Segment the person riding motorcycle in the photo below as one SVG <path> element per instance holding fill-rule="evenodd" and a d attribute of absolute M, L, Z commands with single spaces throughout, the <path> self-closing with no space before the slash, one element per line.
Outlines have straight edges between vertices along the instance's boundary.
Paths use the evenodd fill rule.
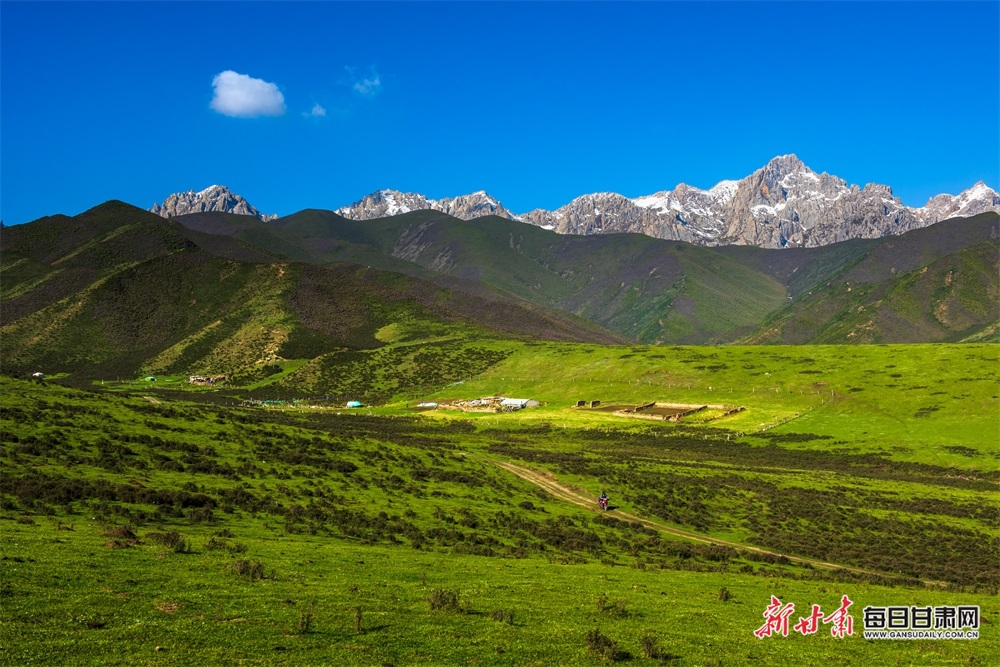
<path fill-rule="evenodd" d="M 599 504 L 602 508 L 606 510 L 608 506 L 608 497 L 605 491 L 601 490 L 603 491 L 598 499 Z"/>

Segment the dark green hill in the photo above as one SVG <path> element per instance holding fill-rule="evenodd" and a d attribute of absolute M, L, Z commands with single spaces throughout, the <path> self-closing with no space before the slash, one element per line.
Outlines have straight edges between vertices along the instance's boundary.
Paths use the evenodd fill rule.
<path fill-rule="evenodd" d="M 436 211 L 418 211 L 379 220 L 351 221 L 328 211 L 306 210 L 270 223 L 278 230 L 301 239 L 298 247 L 316 257 L 355 262 L 410 273 L 418 266 L 423 276 L 430 272 L 485 284 L 539 304 L 576 314 L 630 338 L 646 342 L 695 343 L 727 341 L 756 326 L 766 315 L 785 302 L 785 290 L 778 280 L 764 272 L 711 249 L 631 234 L 583 237 L 563 235 L 491 215 L 466 222 Z"/>
<path fill-rule="evenodd" d="M 252 216 L 217 212 L 191 214 L 172 219 L 176 222 L 191 230 L 210 236 L 235 238 L 259 248 L 266 248 L 271 252 L 295 261 L 319 263 L 324 262 L 324 258 L 315 256 L 300 244 L 300 239 L 283 233 L 279 229 Z"/>
<path fill-rule="evenodd" d="M 743 343 L 878 343 L 989 340 L 996 335 L 996 325 L 1000 315 L 1000 281 L 997 264 L 1000 257 L 1000 216 L 989 212 L 973 217 L 949 220 L 896 237 L 858 243 L 844 249 L 829 245 L 830 250 L 789 255 L 781 269 L 787 273 L 789 265 L 807 272 L 810 261 L 824 265 L 811 282 L 801 285 L 807 291 L 769 319 Z M 843 251 L 843 264 L 829 261 L 831 254 Z"/>
<path fill-rule="evenodd" d="M 480 281 L 543 305 L 574 313 L 641 342 L 698 344 L 736 341 L 779 343 L 961 340 L 976 335 L 998 319 L 990 306 L 996 269 L 996 214 L 947 221 L 897 237 L 848 241 L 818 248 L 769 250 L 735 246 L 708 248 L 631 234 L 586 236 L 560 235 L 536 227 L 492 216 L 465 222 L 435 211 L 420 211 L 378 220 L 350 221 L 328 211 L 306 210 L 272 223 L 316 255 L 408 270 L 399 264 L 408 262 L 430 272 Z M 930 287 L 892 287 L 907 273 L 933 267 L 950 267 L 958 301 L 929 296 Z M 841 283 L 849 299 L 829 298 L 828 290 Z M 849 281 L 878 288 L 846 291 Z M 879 317 L 865 317 L 875 301 Z M 932 271 L 924 281 L 947 279 Z"/>
<path fill-rule="evenodd" d="M 275 372 L 281 359 L 309 359 L 339 350 L 361 350 L 425 339 L 510 337 L 619 343 L 621 339 L 581 319 L 487 290 L 474 293 L 404 275 L 342 262 L 321 266 L 291 262 L 231 235 L 212 234 L 190 228 L 118 202 L 110 202 L 73 218 L 55 217 L 2 230 L 0 274 L 3 286 L 3 371 L 70 372 L 89 377 L 133 376 L 137 373 L 223 373 L 249 379 Z"/>
<path fill-rule="evenodd" d="M 252 379 L 276 371 L 281 359 L 314 359 L 330 353 L 428 341 L 506 336 L 616 343 L 632 340 L 657 343 L 823 343 L 994 340 L 998 334 L 998 215 L 942 222 L 898 237 L 853 241 L 812 249 L 708 248 L 631 234 L 588 236 L 562 235 L 494 216 L 465 222 L 435 211 L 420 211 L 381 220 L 351 221 L 328 211 L 307 210 L 267 224 L 249 216 L 208 213 L 167 220 L 119 202 L 109 202 L 75 217 L 55 216 L 0 231 L 0 280 L 4 370 L 86 371 L 92 375 L 151 373 L 222 372 Z M 318 388 L 316 377 L 333 378 L 328 362 L 321 373 L 314 367 L 309 387 Z"/>
<path fill-rule="evenodd" d="M 2 292 L 3 307 L 0 313 L 0 324 L 6 325 L 68 297 L 130 266 L 156 258 L 199 248 L 214 255 L 247 262 L 275 261 L 282 257 L 234 238 L 200 233 L 118 201 L 110 201 L 74 217 L 52 216 L 27 224 L 4 228 L 0 234 Z"/>

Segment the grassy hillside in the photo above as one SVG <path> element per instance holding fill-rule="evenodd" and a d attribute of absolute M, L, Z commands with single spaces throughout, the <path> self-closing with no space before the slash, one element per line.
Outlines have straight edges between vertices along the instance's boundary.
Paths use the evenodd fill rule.
<path fill-rule="evenodd" d="M 972 218 L 947 221 L 898 237 L 888 238 L 867 248 L 854 260 L 767 319 L 758 330 L 742 339 L 746 343 L 888 343 L 922 341 L 988 340 L 1000 313 L 1000 278 L 997 271 L 1000 246 L 1000 216 L 990 213 Z"/>
<path fill-rule="evenodd" d="M 742 249 L 716 250 L 634 236 L 564 237 L 494 219 L 462 224 L 430 213 L 355 224 L 324 212 L 305 212 L 275 225 L 213 215 L 178 224 L 114 202 L 74 218 L 57 217 L 1 231 L 0 397 L 0 664 L 339 664 L 652 665 L 989 664 L 1000 651 L 1000 507 L 997 420 L 997 337 L 996 216 L 895 238 L 778 256 Z M 873 641 L 860 635 L 868 605 L 978 605 L 983 621 L 977 641 Z M 761 340 L 877 340 L 903 330 L 964 344 L 740 346 L 632 345 L 580 318 L 553 311 L 555 305 L 649 340 L 733 340 L 774 310 Z M 855 634 L 756 638 L 771 596 L 796 604 L 791 626 L 816 603 L 829 615 L 848 595 Z M 533 398 L 541 405 L 512 413 L 418 408 L 416 404 L 499 395 Z M 613 410 L 656 402 L 704 407 L 674 422 L 617 416 Z M 229 379 L 219 387 L 191 386 L 187 373 L 225 373 Z M 593 501 L 603 489 L 612 497 L 608 513 Z M 22 379 L 36 369 L 57 376 L 41 382 Z"/>
<path fill-rule="evenodd" d="M 616 643 L 607 656 L 634 664 L 784 664 L 987 663 L 998 647 L 995 555 L 1000 548 L 995 421 L 995 346 L 656 348 L 507 342 L 483 347 L 485 370 L 449 387 L 434 379 L 440 396 L 474 396 L 501 389 L 542 399 L 544 406 L 509 415 L 435 412 L 414 416 L 403 404 L 370 411 L 244 408 L 175 399 L 179 394 L 152 387 L 132 391 L 82 392 L 55 385 L 0 379 L 5 400 L 0 411 L 2 567 L 0 571 L 0 641 L 5 662 L 51 664 L 108 662 L 324 662 L 333 653 L 341 664 L 602 664 L 604 637 Z M 864 605 L 978 604 L 984 619 L 979 641 L 870 642 L 859 637 Z M 795 604 L 800 616 L 817 603 L 829 614 L 845 593 L 854 601 L 855 636 L 838 641 L 827 633 L 760 640 L 752 635 L 772 594 Z M 571 408 L 577 397 L 632 402 L 649 399 L 744 404 L 746 412 L 704 423 L 702 414 L 673 426 Z M 423 368 L 443 368 L 463 354 L 443 344 L 411 346 L 437 358 Z M 498 464 L 521 466 L 565 490 L 554 495 Z M 597 514 L 589 502 L 602 488 L 611 494 L 614 510 Z M 409 363 L 390 355 L 378 367 L 388 371 Z M 486 359 L 485 349 L 505 353 L 502 360 Z M 800 557 L 855 569 L 805 563 Z"/>
<path fill-rule="evenodd" d="M 577 314 L 630 338 L 646 342 L 694 343 L 731 339 L 737 331 L 757 324 L 762 317 L 784 303 L 785 289 L 772 277 L 709 249 L 637 235 L 567 236 L 493 216 L 465 222 L 435 211 L 419 211 L 375 221 L 350 221 L 330 212 L 309 210 L 273 222 L 280 231 L 301 238 L 300 246 L 317 256 L 399 269 L 400 262 L 415 264 L 424 270 L 488 284 L 541 304 Z"/>
<path fill-rule="evenodd" d="M 576 314 L 639 342 L 686 344 L 725 343 L 737 340 L 754 343 L 825 343 L 958 341 L 974 336 L 997 319 L 990 300 L 995 298 L 997 215 L 988 213 L 972 219 L 948 221 L 898 237 L 849 241 L 820 248 L 769 250 L 741 247 L 707 248 L 628 234 L 588 236 L 562 235 L 493 216 L 465 222 L 435 211 L 420 211 L 378 220 L 353 222 L 328 211 L 306 210 L 266 225 L 258 221 L 230 223 L 226 218 L 194 217 L 184 224 L 253 241 L 246 229 L 251 226 L 263 247 L 284 247 L 289 243 L 297 244 L 288 257 L 307 256 L 316 262 L 349 261 L 425 277 L 444 275 L 511 293 L 534 302 Z M 961 301 L 952 303 L 907 292 L 909 286 L 898 286 L 905 274 L 939 264 L 966 267 L 958 276 Z M 852 287 L 850 296 L 843 298 L 850 283 L 869 287 Z"/>
<path fill-rule="evenodd" d="M 365 349 L 438 337 L 523 337 L 614 342 L 620 339 L 583 320 L 522 301 L 511 295 L 480 288 L 472 291 L 351 264 L 310 265 L 286 262 L 236 238 L 197 231 L 114 201 L 75 218 L 52 218 L 3 230 L 0 270 L 3 287 L 3 368 L 8 372 L 73 373 L 102 378 L 151 374 L 213 373 L 240 377 L 242 381 L 273 374 L 284 360 L 311 359 L 336 351 Z M 391 341 L 378 338 L 377 332 L 393 327 Z"/>

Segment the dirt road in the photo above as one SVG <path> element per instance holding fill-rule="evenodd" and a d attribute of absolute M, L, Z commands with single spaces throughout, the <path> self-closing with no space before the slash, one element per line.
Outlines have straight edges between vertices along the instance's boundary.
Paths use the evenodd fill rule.
<path fill-rule="evenodd" d="M 712 537 L 668 526 L 662 523 L 619 510 L 612 510 L 609 515 L 630 522 L 637 522 L 664 533 L 696 542 L 721 546 L 778 557 L 783 556 L 793 562 L 821 568 L 842 570 L 891 578 L 906 578 L 896 574 L 879 572 L 784 554 L 752 546 Z M 493 461 L 496 465 L 538 486 L 557 498 L 594 511 L 600 511 L 597 506 L 596 499 L 581 494 L 563 485 L 549 471 L 537 471 L 507 462 Z M 945 585 L 941 582 L 922 581 L 929 585 Z"/>

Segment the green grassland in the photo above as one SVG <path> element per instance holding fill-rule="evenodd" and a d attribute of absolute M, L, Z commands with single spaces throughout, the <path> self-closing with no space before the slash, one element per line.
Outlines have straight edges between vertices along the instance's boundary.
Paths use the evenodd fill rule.
<path fill-rule="evenodd" d="M 845 593 L 858 605 L 978 603 L 985 618 L 993 619 L 1000 610 L 994 597 L 845 583 L 822 583 L 732 574 L 612 567 L 598 563 L 566 565 L 535 559 L 499 559 L 412 551 L 409 547 L 361 546 L 317 536 L 262 534 L 255 527 L 232 526 L 239 542 L 254 545 L 244 556 L 267 563 L 267 577 L 258 581 L 232 573 L 233 556 L 224 549 L 205 549 L 212 541 L 236 544 L 237 540 L 214 537 L 218 530 L 180 526 L 194 547 L 188 554 L 146 542 L 128 549 L 108 549 L 105 537 L 89 518 L 72 523 L 73 531 L 57 531 L 58 521 L 6 528 L 4 571 L 19 581 L 3 604 L 3 660 L 8 664 L 384 664 L 589 665 L 608 663 L 587 653 L 586 634 L 596 628 L 618 643 L 619 659 L 629 654 L 628 664 L 721 665 L 989 664 L 998 644 L 987 624 L 979 641 L 866 642 L 856 636 L 841 640 L 823 634 L 759 640 L 751 633 L 764 622 L 760 614 L 772 594 L 803 609 L 813 603 L 834 610 Z M 459 608 L 431 610 L 428 600 L 439 590 L 457 593 Z M 643 659 L 642 637 L 655 637 L 661 658 Z M 511 613 L 511 623 L 493 620 L 497 611 Z M 623 606 L 601 607 L 602 596 Z M 360 609 L 360 631 L 355 629 L 355 609 Z M 304 628 L 304 616 L 312 610 L 311 624 Z M 721 587 L 733 597 L 721 602 Z"/>
<path fill-rule="evenodd" d="M 567 418 L 594 427 L 622 423 L 620 419 L 601 413 L 568 409 L 579 400 L 600 400 L 605 403 L 638 404 L 651 401 L 744 406 L 749 409 L 709 423 L 714 427 L 747 434 L 808 432 L 833 438 L 840 449 L 883 455 L 894 460 L 997 471 L 999 465 L 996 448 L 998 402 L 995 370 L 1000 359 L 1000 350 L 992 344 L 959 345 L 703 347 L 617 347 L 539 343 L 525 346 L 457 391 L 469 396 L 497 394 L 535 397 L 546 404 L 522 418 L 558 421 Z M 972 448 L 976 453 L 955 454 L 947 448 L 957 446 Z M 455 397 L 456 387 L 434 393 L 438 398 Z"/>
<path fill-rule="evenodd" d="M 995 345 L 721 348 L 606 346 L 497 340 L 424 342 L 392 328 L 375 332 L 390 344 L 310 372 L 339 375 L 346 388 L 372 383 L 384 400 L 374 408 L 260 409 L 228 405 L 266 390 L 285 398 L 304 397 L 290 381 L 309 364 L 257 388 L 182 391 L 152 384 L 84 392 L 55 384 L 3 379 L 0 511 L 0 646 L 5 664 L 127 663 L 600 664 L 595 629 L 618 644 L 609 657 L 639 664 L 988 664 L 997 647 L 1000 526 Z M 860 638 L 861 607 L 871 604 L 979 604 L 985 621 L 978 641 L 867 642 Z M 840 641 L 826 634 L 759 640 L 753 636 L 772 593 L 804 613 L 813 602 L 830 612 L 846 593 L 855 603 L 855 636 Z M 675 424 L 629 419 L 573 406 L 580 398 L 625 404 L 654 400 L 746 406 L 747 410 L 721 419 L 711 410 Z M 513 414 L 411 411 L 416 399 L 472 397 L 498 392 L 534 397 L 544 405 Z M 495 465 L 506 461 L 548 474 L 588 499 L 607 489 L 615 510 L 603 515 L 555 496 Z M 727 542 L 710 544 L 677 537 L 677 529 Z M 803 564 L 795 558 L 813 559 L 854 569 Z M 620 519 L 627 512 L 648 523 Z"/>
<path fill-rule="evenodd" d="M 58 216 L 2 230 L 0 336 L 0 662 L 7 664 L 601 664 L 987 664 L 1000 650 L 996 629 L 1000 580 L 1000 401 L 996 372 L 996 216 L 942 223 L 912 235 L 793 252 L 702 248 L 633 235 L 565 237 L 497 218 L 463 223 L 430 211 L 357 224 L 325 211 L 307 211 L 271 224 L 209 213 L 178 224 L 112 201 L 73 218 Z M 873 604 L 977 604 L 984 618 L 978 641 L 873 642 L 859 637 L 863 606 Z M 804 613 L 814 602 L 830 613 L 844 593 L 854 599 L 855 636 L 838 641 L 828 634 L 757 640 L 753 635 L 772 593 Z M 580 400 L 624 407 L 657 401 L 710 407 L 673 423 L 621 417 L 601 409 L 575 407 Z M 416 403 L 501 395 L 536 399 L 541 405 L 513 413 L 417 410 Z M 623 336 L 649 342 L 859 342 L 937 340 L 976 343 L 692 347 L 629 344 Z M 189 385 L 187 374 L 226 375 L 216 387 Z M 612 496 L 612 511 L 599 513 L 592 499 L 603 489 Z M 24 379 L 36 369 L 49 374 L 44 383 Z"/>

